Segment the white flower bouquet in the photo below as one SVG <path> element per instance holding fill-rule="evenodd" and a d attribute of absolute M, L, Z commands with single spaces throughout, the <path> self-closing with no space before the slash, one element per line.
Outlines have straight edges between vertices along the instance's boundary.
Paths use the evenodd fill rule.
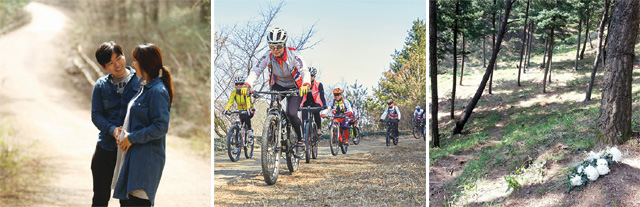
<path fill-rule="evenodd" d="M 592 151 L 588 153 L 587 158 L 577 165 L 571 169 L 567 177 L 567 181 L 568 191 L 576 189 L 580 190 L 590 181 L 592 182 L 596 180 L 601 176 L 603 176 L 609 173 L 611 164 L 615 162 L 621 162 L 623 155 L 616 147 L 612 147 L 598 153 Z"/>

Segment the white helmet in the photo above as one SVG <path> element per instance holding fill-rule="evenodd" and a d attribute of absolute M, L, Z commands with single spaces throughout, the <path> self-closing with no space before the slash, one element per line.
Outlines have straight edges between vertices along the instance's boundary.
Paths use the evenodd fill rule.
<path fill-rule="evenodd" d="M 245 78 L 243 77 L 236 77 L 234 78 L 234 82 L 236 85 L 240 84 L 244 84 L 245 82 Z"/>
<path fill-rule="evenodd" d="M 315 76 L 317 73 L 317 69 L 314 67 L 310 67 L 309 69 L 311 76 Z"/>
<path fill-rule="evenodd" d="M 420 106 L 416 106 L 415 109 L 415 110 L 419 110 L 420 108 Z"/>
<path fill-rule="evenodd" d="M 267 34 L 267 41 L 269 45 L 273 45 L 275 46 L 280 45 L 284 46 L 286 43 L 288 37 L 286 31 L 282 29 L 278 28 L 275 28 L 268 33 L 270 34 Z"/>

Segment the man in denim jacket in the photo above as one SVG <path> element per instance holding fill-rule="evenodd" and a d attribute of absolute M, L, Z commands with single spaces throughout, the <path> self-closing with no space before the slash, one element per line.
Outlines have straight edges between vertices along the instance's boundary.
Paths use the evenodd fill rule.
<path fill-rule="evenodd" d="M 136 70 L 129 66 L 125 67 L 126 61 L 120 46 L 114 42 L 103 42 L 96 51 L 96 58 L 102 69 L 110 73 L 96 81 L 92 95 L 91 119 L 94 124 L 100 131 L 95 151 L 92 160 L 91 167 L 93 178 L 93 194 L 92 206 L 107 206 L 110 198 L 111 190 L 111 184 L 116 161 L 116 145 L 115 134 L 119 133 L 119 126 L 123 125 L 128 103 L 140 89 L 140 78 L 136 77 Z"/>

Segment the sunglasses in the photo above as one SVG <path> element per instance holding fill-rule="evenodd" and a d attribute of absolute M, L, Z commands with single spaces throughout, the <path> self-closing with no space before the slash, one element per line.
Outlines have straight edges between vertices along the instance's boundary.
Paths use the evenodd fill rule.
<path fill-rule="evenodd" d="M 342 94 L 334 94 L 334 96 L 340 96 Z"/>
<path fill-rule="evenodd" d="M 272 50 L 279 50 L 283 48 L 283 46 L 282 45 L 274 46 L 270 45 L 269 48 Z"/>
<path fill-rule="evenodd" d="M 243 85 L 243 83 L 237 83 L 234 85 L 238 86 Z"/>

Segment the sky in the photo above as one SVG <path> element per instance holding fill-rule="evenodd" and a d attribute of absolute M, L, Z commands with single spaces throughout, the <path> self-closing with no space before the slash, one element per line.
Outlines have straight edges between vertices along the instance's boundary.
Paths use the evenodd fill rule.
<path fill-rule="evenodd" d="M 373 94 L 372 88 L 376 88 L 383 72 L 388 70 L 390 65 L 393 61 L 392 54 L 402 49 L 414 21 L 421 18 L 426 24 L 426 0 L 288 0 L 284 5 L 274 20 L 270 29 L 279 27 L 287 31 L 290 36 L 298 34 L 317 22 L 316 28 L 317 32 L 309 41 L 314 42 L 320 40 L 321 42 L 313 48 L 304 50 L 300 53 L 308 66 L 316 67 L 319 71 L 317 79 L 324 84 L 326 92 L 332 91 L 326 86 L 332 86 L 339 83 L 346 83 L 350 85 L 357 82 L 368 89 L 369 94 Z M 220 26 L 228 26 L 236 24 L 243 25 L 252 18 L 259 18 L 260 9 L 267 10 L 269 2 L 275 6 L 280 1 L 232 0 L 214 0 L 213 13 L 214 29 Z"/>

